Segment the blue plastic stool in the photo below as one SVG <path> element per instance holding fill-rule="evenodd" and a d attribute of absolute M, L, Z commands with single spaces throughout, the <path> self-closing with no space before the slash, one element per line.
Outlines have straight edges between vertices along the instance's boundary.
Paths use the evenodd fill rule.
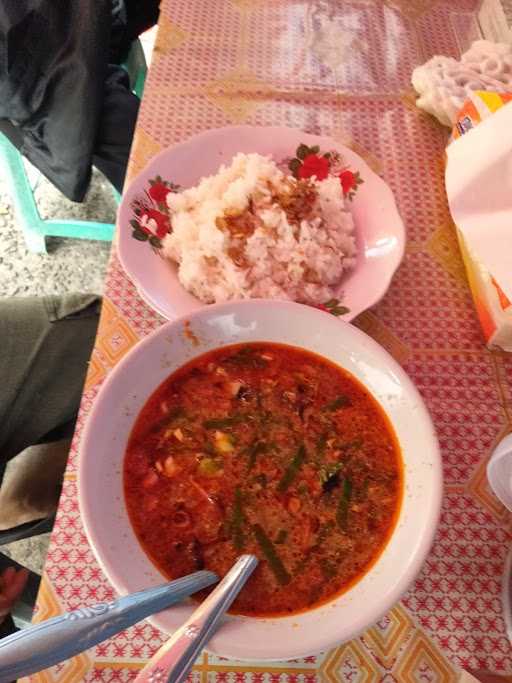
<path fill-rule="evenodd" d="M 28 178 L 22 156 L 6 137 L 0 133 L 0 159 L 13 203 L 15 214 L 23 233 L 27 247 L 31 252 L 46 253 L 45 236 L 52 236 L 111 241 L 114 233 L 114 224 L 72 219 L 41 219 L 34 197 L 34 188 Z M 142 44 L 137 40 L 132 45 L 124 67 L 129 74 L 132 91 L 141 99 L 147 70 Z M 118 192 L 112 188 L 117 204 L 121 198 Z"/>

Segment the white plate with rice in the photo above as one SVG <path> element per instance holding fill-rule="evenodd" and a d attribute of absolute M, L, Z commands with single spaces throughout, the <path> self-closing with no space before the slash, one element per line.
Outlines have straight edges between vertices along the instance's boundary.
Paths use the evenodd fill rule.
<path fill-rule="evenodd" d="M 329 138 L 311 135 L 292 128 L 237 126 L 207 131 L 158 154 L 130 185 L 124 195 L 118 214 L 117 246 L 121 263 L 143 298 L 162 316 L 171 319 L 191 312 L 206 304 L 248 298 L 287 299 L 318 306 L 349 321 L 383 297 L 404 254 L 405 230 L 389 187 L 356 153 Z"/>

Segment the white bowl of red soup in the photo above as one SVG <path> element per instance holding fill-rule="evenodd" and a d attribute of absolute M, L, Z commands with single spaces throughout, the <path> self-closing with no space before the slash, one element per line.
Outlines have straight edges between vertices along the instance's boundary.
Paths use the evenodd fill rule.
<path fill-rule="evenodd" d="M 186 318 L 165 324 L 138 344 L 111 373 L 96 399 L 82 441 L 79 471 L 80 506 L 88 538 L 105 573 L 118 593 L 126 594 L 206 567 L 223 576 L 241 553 L 255 553 L 261 562 L 208 647 L 215 653 L 240 659 L 284 659 L 315 653 L 352 638 L 377 621 L 399 598 L 419 571 L 432 542 L 438 519 L 442 490 L 441 464 L 435 432 L 421 397 L 398 363 L 368 335 L 324 312 L 291 302 L 247 301 L 206 307 Z M 149 619 L 156 627 L 171 633 L 190 615 L 196 604 L 193 599 Z"/>

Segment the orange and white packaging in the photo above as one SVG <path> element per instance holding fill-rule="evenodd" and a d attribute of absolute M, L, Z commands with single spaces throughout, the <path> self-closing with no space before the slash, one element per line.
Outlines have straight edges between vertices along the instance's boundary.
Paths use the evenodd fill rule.
<path fill-rule="evenodd" d="M 447 161 L 445 177 L 447 196 L 451 214 L 457 228 L 458 238 L 476 308 L 488 347 L 512 351 L 512 95 L 477 91 L 472 94 L 459 114 L 447 152 Z"/>

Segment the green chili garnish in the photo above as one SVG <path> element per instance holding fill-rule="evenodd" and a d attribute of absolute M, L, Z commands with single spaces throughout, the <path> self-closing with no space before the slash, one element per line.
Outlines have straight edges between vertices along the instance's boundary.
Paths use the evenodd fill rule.
<path fill-rule="evenodd" d="M 248 462 L 248 471 L 252 470 L 252 469 L 256 463 L 257 457 L 267 449 L 266 444 L 258 441 L 255 441 L 248 449 L 248 453 L 249 457 Z"/>
<path fill-rule="evenodd" d="M 360 448 L 363 444 L 363 440 L 360 438 L 356 438 L 348 442 L 342 443 L 340 447 L 344 450 L 356 450 Z"/>
<path fill-rule="evenodd" d="M 258 369 L 266 368 L 268 366 L 268 362 L 254 349 L 248 346 L 245 346 L 221 362 L 224 364 L 233 364 L 237 366 L 245 366 L 249 368 Z"/>
<path fill-rule="evenodd" d="M 281 479 L 278 484 L 277 489 L 280 493 L 286 491 L 297 475 L 300 468 L 306 457 L 306 449 L 302 443 L 297 452 L 285 471 Z"/>
<path fill-rule="evenodd" d="M 327 441 L 327 432 L 323 432 L 320 436 L 317 443 L 317 454 L 321 460 L 323 458 L 325 454 L 325 453 Z"/>
<path fill-rule="evenodd" d="M 185 409 L 181 406 L 176 406 L 170 410 L 167 416 L 168 420 L 173 420 L 179 418 L 184 417 L 186 413 Z"/>
<path fill-rule="evenodd" d="M 235 415 L 230 417 L 209 419 L 203 422 L 203 427 L 207 429 L 216 429 L 220 430 L 230 428 L 243 421 L 244 417 L 240 415 Z"/>
<path fill-rule="evenodd" d="M 254 535 L 260 547 L 260 548 L 276 578 L 281 585 L 286 585 L 291 581 L 291 577 L 286 569 L 277 553 L 273 543 L 268 537 L 263 529 L 260 525 L 254 525 L 253 528 Z"/>
<path fill-rule="evenodd" d="M 337 518 L 337 522 L 342 531 L 346 532 L 348 525 L 348 514 L 349 506 L 352 494 L 352 481 L 346 477 L 343 482 L 343 488 L 342 495 L 339 501 L 336 518 Z"/>
<path fill-rule="evenodd" d="M 280 529 L 276 538 L 275 543 L 278 544 L 282 544 L 285 542 L 288 535 L 288 531 L 285 529 Z"/>
<path fill-rule="evenodd" d="M 320 565 L 321 570 L 324 577 L 327 580 L 334 578 L 337 574 L 337 568 L 334 564 L 327 560 L 323 560 Z"/>
<path fill-rule="evenodd" d="M 325 409 L 332 412 L 337 410 L 340 408 L 348 407 L 352 405 L 349 397 L 343 394 L 337 397 L 337 398 L 326 404 Z"/>

